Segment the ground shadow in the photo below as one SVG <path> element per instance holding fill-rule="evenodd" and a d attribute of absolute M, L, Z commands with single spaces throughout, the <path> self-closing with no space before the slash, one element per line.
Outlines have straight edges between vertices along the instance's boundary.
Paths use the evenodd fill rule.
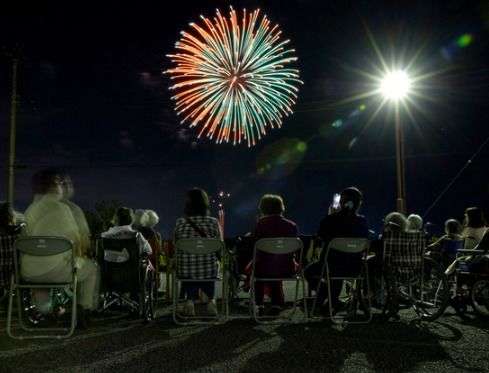
<path fill-rule="evenodd" d="M 419 364 L 426 361 L 435 361 L 451 359 L 440 343 L 440 337 L 426 329 L 418 327 L 414 324 L 398 323 L 391 323 L 360 325 L 350 326 L 343 329 L 336 328 L 323 322 L 307 326 L 282 326 L 274 330 L 283 342 L 275 352 L 258 355 L 248 361 L 242 372 L 257 371 L 256 366 L 262 371 L 275 371 L 279 365 L 282 371 L 293 372 L 316 372 L 349 370 L 348 359 L 356 354 L 364 355 L 372 371 L 396 372 L 412 371 Z"/>

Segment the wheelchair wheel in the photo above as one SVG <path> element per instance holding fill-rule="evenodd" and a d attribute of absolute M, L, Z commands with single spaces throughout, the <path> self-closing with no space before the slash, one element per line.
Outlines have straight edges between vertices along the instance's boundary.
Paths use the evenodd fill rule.
<path fill-rule="evenodd" d="M 447 279 L 445 274 L 442 270 L 437 262 L 430 258 L 424 258 L 424 269 L 422 285 L 421 287 L 421 280 L 412 285 L 413 307 L 420 318 L 424 320 L 435 320 L 443 314 L 448 304 L 450 295 L 450 291 Z"/>
<path fill-rule="evenodd" d="M 470 297 L 471 295 L 471 303 L 473 308 L 476 313 L 480 315 L 485 317 L 489 317 L 489 280 L 484 279 L 476 282 L 472 287 Z"/>
<path fill-rule="evenodd" d="M 158 280 L 156 271 L 152 270 L 151 269 L 150 273 L 149 302 L 149 308 L 151 320 L 156 318 L 157 309 L 158 289 Z"/>
<path fill-rule="evenodd" d="M 156 307 L 156 300 L 155 293 L 156 285 L 155 272 L 147 267 L 145 268 L 144 274 L 144 278 L 142 282 L 140 298 L 140 313 L 144 321 L 144 322 L 148 322 L 155 317 Z"/>

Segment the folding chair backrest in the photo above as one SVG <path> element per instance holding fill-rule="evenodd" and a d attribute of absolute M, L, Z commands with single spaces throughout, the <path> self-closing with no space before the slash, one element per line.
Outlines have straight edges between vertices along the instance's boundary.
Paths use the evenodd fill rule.
<path fill-rule="evenodd" d="M 328 245 L 328 249 L 333 249 L 344 253 L 355 254 L 361 253 L 368 249 L 370 245 L 370 241 L 366 238 L 335 238 L 330 241 Z"/>
<path fill-rule="evenodd" d="M 72 335 L 76 325 L 77 285 L 77 280 L 75 262 L 75 251 L 73 243 L 64 237 L 46 236 L 30 236 L 18 238 L 14 246 L 14 268 L 15 274 L 14 281 L 11 285 L 7 315 L 7 334 L 14 339 L 34 338 L 66 338 Z M 54 288 L 70 288 L 72 292 L 71 301 L 63 302 L 65 308 L 71 303 L 70 324 L 65 326 L 50 323 L 39 325 L 34 328 L 26 325 L 25 320 L 28 316 L 27 310 L 32 308 L 35 302 L 24 297 L 22 289 L 42 289 L 51 291 L 49 303 L 45 303 L 46 312 L 52 312 L 56 304 L 60 306 L 60 298 L 52 293 Z M 17 299 L 17 323 L 24 332 L 20 334 L 14 331 L 12 323 L 14 295 Z M 38 274 L 33 273 L 38 269 L 46 269 L 48 273 Z M 56 276 L 49 272 L 49 268 L 56 268 Z"/>
<path fill-rule="evenodd" d="M 175 253 L 176 275 L 183 278 L 214 278 L 218 276 L 217 269 L 215 262 L 219 255 L 225 248 L 225 243 L 221 240 L 217 238 L 183 238 L 176 241 L 175 248 Z"/>
<path fill-rule="evenodd" d="M 357 238 L 339 237 L 331 240 L 326 248 L 326 254 L 324 258 L 325 262 L 327 262 L 331 277 L 339 275 L 347 277 L 354 277 L 359 275 L 362 271 L 363 256 L 365 255 L 370 245 L 370 241 L 366 238 Z"/>
<path fill-rule="evenodd" d="M 276 237 L 274 238 L 264 238 L 260 239 L 255 242 L 252 260 L 253 265 L 252 269 L 258 276 L 271 277 L 289 277 L 296 272 L 294 261 L 301 264 L 303 252 L 303 244 L 299 237 Z"/>
<path fill-rule="evenodd" d="M 32 237 L 23 237 L 18 239 L 15 244 L 16 250 L 25 254 L 33 256 L 50 256 L 60 254 L 72 250 L 73 246 L 72 242 L 64 238 L 60 237 L 48 237 L 34 236 Z"/>
<path fill-rule="evenodd" d="M 65 253 L 69 256 L 71 256 L 71 266 L 66 266 L 66 272 L 62 277 L 61 273 L 59 279 L 65 279 L 60 282 L 71 282 L 74 266 L 74 250 L 73 243 L 69 240 L 63 237 L 47 236 L 31 236 L 18 238 L 15 242 L 14 265 L 17 279 L 21 282 L 20 269 L 21 257 L 24 255 L 34 257 L 45 257 L 58 256 Z M 41 281 L 44 283 L 55 283 L 59 281 Z M 59 260 L 65 260 L 63 255 Z"/>
<path fill-rule="evenodd" d="M 223 241 L 219 239 L 215 238 L 183 238 L 176 241 L 175 245 L 176 251 L 184 252 L 188 254 L 201 255 L 210 254 L 222 251 L 226 247 Z"/>
<path fill-rule="evenodd" d="M 260 251 L 271 254 L 275 254 L 279 255 L 284 254 L 290 254 L 302 249 L 303 245 L 301 239 L 294 237 L 278 237 L 276 238 L 263 238 L 258 240 L 255 244 L 255 250 Z"/>
<path fill-rule="evenodd" d="M 425 239 L 424 233 L 420 231 L 414 232 L 386 232 L 383 234 L 384 248 L 384 261 L 389 265 L 394 267 L 401 280 L 408 280 L 419 274 L 423 264 L 424 259 Z"/>
<path fill-rule="evenodd" d="M 141 256 L 136 236 L 133 238 L 118 239 L 112 238 L 99 238 L 97 241 L 97 258 L 102 270 L 102 274 L 104 281 L 104 285 L 106 289 L 121 292 L 138 291 L 140 283 L 140 272 Z"/>

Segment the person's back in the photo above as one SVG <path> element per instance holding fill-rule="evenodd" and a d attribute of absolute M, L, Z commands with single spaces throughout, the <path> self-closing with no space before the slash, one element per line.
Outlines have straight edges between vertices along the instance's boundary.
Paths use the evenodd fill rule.
<path fill-rule="evenodd" d="M 285 205 L 281 196 L 272 194 L 266 194 L 262 196 L 259 204 L 260 218 L 255 224 L 253 231 L 253 242 L 265 238 L 292 237 L 297 237 L 298 233 L 297 225 L 293 222 L 283 217 L 285 209 Z M 297 270 L 297 264 L 295 260 L 295 253 L 287 254 L 274 254 L 257 251 L 255 261 L 255 274 L 259 277 L 285 277 L 293 275 Z M 263 314 L 263 303 L 265 287 L 269 288 L 269 294 L 271 299 L 272 307 L 270 311 L 270 315 L 278 315 L 281 306 L 285 305 L 285 298 L 283 289 L 283 285 L 281 281 L 257 281 L 255 284 L 255 299 L 258 310 L 258 314 Z M 246 271 L 250 274 L 253 263 L 249 263 Z"/>
<path fill-rule="evenodd" d="M 203 291 L 209 299 L 207 306 L 207 311 L 209 315 L 217 315 L 217 309 L 214 297 L 215 293 L 215 286 L 214 282 L 203 282 L 197 280 L 218 276 L 218 259 L 216 254 L 204 254 L 200 255 L 178 252 L 177 263 L 177 272 L 180 278 L 196 279 L 197 281 L 187 281 L 182 284 L 182 292 L 187 294 L 187 301 L 183 313 L 188 316 L 195 316 L 194 302 L 199 299 L 199 288 Z M 216 218 L 210 216 L 209 203 L 209 199 L 207 193 L 203 190 L 199 188 L 193 188 L 187 192 L 185 201 L 184 216 L 177 219 L 174 230 L 174 243 L 183 238 L 216 238 L 221 239 L 221 228 Z"/>
<path fill-rule="evenodd" d="M 35 196 L 33 202 L 29 205 L 24 214 L 26 223 L 25 234 L 28 236 L 52 236 L 63 237 L 73 242 L 75 249 L 75 254 L 81 257 L 81 240 L 79 231 L 72 212 L 68 206 L 61 201 L 63 194 L 61 185 L 62 181 L 61 175 L 54 170 L 46 170 L 35 175 L 33 183 Z M 46 273 L 54 270 L 58 263 L 69 261 L 70 253 L 63 253 L 52 257 L 49 261 L 42 257 L 23 256 L 21 268 L 23 276 L 27 276 L 34 280 L 38 277 L 43 277 Z M 63 268 L 59 268 L 61 272 Z"/>
<path fill-rule="evenodd" d="M 465 249 L 474 249 L 479 243 L 481 241 L 486 229 L 486 221 L 483 213 L 481 209 L 477 207 L 471 207 L 466 209 L 465 214 L 465 219 L 464 219 L 462 235 L 465 240 Z"/>
<path fill-rule="evenodd" d="M 114 216 L 114 222 L 115 226 L 111 227 L 106 231 L 101 233 L 101 238 L 124 239 L 129 239 L 133 238 L 137 240 L 138 246 L 141 253 L 145 253 L 149 255 L 152 253 L 152 249 L 147 240 L 141 235 L 139 231 L 133 228 L 133 213 L 131 209 L 126 207 L 119 207 Z"/>
<path fill-rule="evenodd" d="M 368 238 L 369 234 L 368 223 L 366 218 L 358 213 L 363 200 L 363 196 L 360 190 L 354 187 L 348 187 L 342 191 L 340 199 L 340 210 L 322 219 L 318 230 L 318 234 L 323 241 L 323 247 L 319 260 L 308 265 L 305 269 L 305 276 L 311 289 L 317 289 L 320 282 L 320 276 L 327 251 L 327 247 L 332 239 L 341 237 L 358 238 Z M 352 268 L 357 268 L 361 259 L 361 255 L 352 255 L 334 251 L 328 254 L 328 265 L 330 269 L 330 274 L 334 276 L 340 276 L 343 274 L 348 274 Z M 342 285 L 342 281 L 330 281 L 332 307 L 335 308 L 339 306 L 340 302 L 338 298 Z M 320 285 L 317 297 L 317 301 L 320 306 L 326 298 L 326 291 L 325 286 Z M 320 312 L 329 312 L 329 306 L 323 304 L 320 308 Z"/>
<path fill-rule="evenodd" d="M 289 237 L 298 237 L 298 231 L 297 225 L 292 221 L 286 218 L 281 215 L 285 208 L 269 209 L 269 207 L 262 205 L 267 203 L 267 198 L 276 198 L 280 196 L 265 195 L 262 198 L 260 210 L 264 216 L 257 221 L 253 230 L 253 237 L 255 242 L 262 238 Z M 278 255 L 274 255 L 266 253 L 258 253 L 256 260 L 256 268 L 257 272 L 273 277 L 279 277 L 289 275 L 295 272 L 297 266 L 294 254 Z M 279 199 L 278 203 L 284 205 Z"/>
<path fill-rule="evenodd" d="M 35 175 L 33 179 L 34 195 L 34 201 L 25 211 L 26 234 L 30 236 L 55 236 L 67 238 L 72 241 L 75 248 L 75 264 L 77 271 L 79 297 L 77 298 L 80 308 L 77 312 L 82 327 L 87 327 L 89 313 L 98 307 L 99 297 L 99 286 L 100 276 L 99 269 L 93 261 L 83 256 L 81 233 L 72 211 L 69 206 L 61 201 L 63 197 L 62 183 L 63 179 L 60 173 L 55 170 L 44 170 Z M 21 275 L 25 280 L 34 282 L 55 281 L 61 281 L 61 277 L 66 275 L 66 266 L 71 257 L 70 252 L 47 257 L 23 255 L 21 261 Z"/>
<path fill-rule="evenodd" d="M 156 257 L 160 255 L 162 251 L 162 238 L 160 233 L 156 231 L 154 227 L 158 224 L 159 218 L 155 211 L 151 210 L 145 210 L 143 214 L 147 217 L 143 220 L 140 220 L 140 223 L 137 229 L 149 243 L 152 249 L 153 255 L 153 265 L 157 259 Z"/>

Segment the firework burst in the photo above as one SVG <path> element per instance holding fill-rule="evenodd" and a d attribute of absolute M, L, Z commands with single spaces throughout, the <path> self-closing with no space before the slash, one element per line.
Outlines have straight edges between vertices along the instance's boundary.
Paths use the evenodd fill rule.
<path fill-rule="evenodd" d="M 176 44 L 177 53 L 168 55 L 176 66 L 165 71 L 176 82 L 169 88 L 176 91 L 172 99 L 176 101 L 175 110 L 182 119 L 181 124 L 186 123 L 199 129 L 199 137 L 203 134 L 219 143 L 233 141 L 233 146 L 245 140 L 250 147 L 265 134 L 267 128 L 282 127 L 282 117 L 292 113 L 291 107 L 297 98 L 298 87 L 300 83 L 298 70 L 285 66 L 297 60 L 293 54 L 295 49 L 285 49 L 290 40 L 280 40 L 281 32 L 277 25 L 273 27 L 265 15 L 261 16 L 258 9 L 249 14 L 244 9 L 240 23 L 236 11 L 231 7 L 228 19 L 222 15 L 218 9 L 213 20 L 201 16 L 201 24 L 190 23 L 191 32 L 181 31 L 182 37 Z"/>

